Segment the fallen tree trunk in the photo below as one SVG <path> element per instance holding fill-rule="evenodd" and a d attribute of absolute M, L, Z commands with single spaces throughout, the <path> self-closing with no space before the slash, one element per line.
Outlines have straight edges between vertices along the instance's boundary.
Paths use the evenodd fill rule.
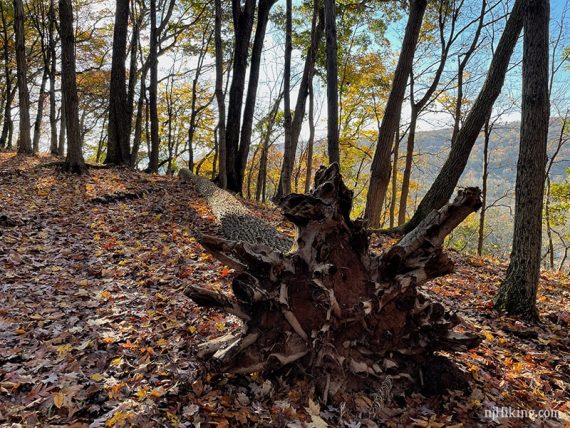
<path fill-rule="evenodd" d="M 352 192 L 344 185 L 337 165 L 321 167 L 315 176 L 314 190 L 305 195 L 291 194 L 279 202 L 285 216 L 298 227 L 295 249 L 286 255 L 265 245 L 231 241 L 211 236 L 201 237 L 202 245 L 238 272 L 232 286 L 235 299 L 197 286 L 189 286 L 184 292 L 200 306 L 221 309 L 243 319 L 242 331 L 201 344 L 199 355 L 215 362 L 220 370 L 236 373 L 270 372 L 294 363 L 315 380 L 326 398 L 357 389 L 378 389 L 389 376 L 396 393 L 423 386 L 425 379 L 444 378 L 426 373 L 426 365 L 431 374 L 436 373 L 436 362 L 448 376 L 454 370 L 445 366 L 447 359 L 433 356 L 436 351 L 461 351 L 475 346 L 479 340 L 477 336 L 452 330 L 461 320 L 438 303 L 432 302 L 416 288 L 427 280 L 451 272 L 453 264 L 441 249 L 445 237 L 466 217 L 481 206 L 479 189 L 471 188 L 461 190 L 455 200 L 429 216 L 412 232 L 383 254 L 375 255 L 368 252 L 368 236 L 362 221 L 351 221 Z M 453 387 L 455 379 L 446 383 L 442 388 Z"/>
<path fill-rule="evenodd" d="M 257 217 L 232 194 L 218 187 L 208 179 L 194 174 L 185 168 L 180 170 L 179 177 L 185 182 L 192 183 L 207 201 L 214 215 L 220 224 L 225 237 L 235 241 L 241 241 L 254 244 L 260 243 L 264 244 L 277 251 L 287 251 L 291 248 L 292 242 L 288 239 L 282 236 L 268 223 Z"/>

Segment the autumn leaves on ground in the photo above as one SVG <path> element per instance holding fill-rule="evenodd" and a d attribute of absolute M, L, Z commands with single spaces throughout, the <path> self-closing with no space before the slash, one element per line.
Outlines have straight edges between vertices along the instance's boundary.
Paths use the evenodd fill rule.
<path fill-rule="evenodd" d="M 491 303 L 507 264 L 455 254 L 456 272 L 426 285 L 424 291 L 462 315 L 466 329 L 483 333 L 485 340 L 469 353 L 450 356 L 473 378 L 469 394 L 453 390 L 443 396 L 425 397 L 416 393 L 403 400 L 391 400 L 387 394 L 364 392 L 341 404 L 323 403 L 306 379 L 281 377 L 265 379 L 258 375 L 234 376 L 212 373 L 195 357 L 197 343 L 240 327 L 237 320 L 212 311 L 199 310 L 182 292 L 189 283 L 226 291 L 233 273 L 206 253 L 194 238 L 195 232 L 219 233 L 210 210 L 193 187 L 175 179 L 116 169 L 92 169 L 87 177 L 68 176 L 52 168 L 35 166 L 52 161 L 48 158 L 21 158 L 4 152 L 0 156 L 0 370 L 0 424 L 96 426 L 217 426 L 404 426 L 437 427 L 490 425 L 494 422 L 483 414 L 494 407 L 559 410 L 560 419 L 546 421 L 546 426 L 562 426 L 570 421 L 570 340 L 568 336 L 570 279 L 560 274 L 543 273 L 538 302 L 542 322 L 535 327 L 507 317 L 497 317 Z M 263 210 L 263 216 L 282 230 L 288 230 L 277 211 Z M 510 418 L 504 426 L 533 426 L 538 420 Z M 141 196 L 130 199 L 100 198 L 120 192 Z"/>

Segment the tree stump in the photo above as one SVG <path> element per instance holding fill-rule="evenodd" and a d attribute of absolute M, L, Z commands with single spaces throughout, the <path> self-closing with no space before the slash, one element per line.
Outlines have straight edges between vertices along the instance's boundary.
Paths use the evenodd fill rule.
<path fill-rule="evenodd" d="M 451 272 L 453 264 L 441 249 L 445 237 L 465 218 L 480 207 L 480 191 L 476 187 L 461 190 L 455 200 L 431 214 L 414 230 L 381 255 L 369 253 L 367 232 L 362 221 L 349 219 L 353 193 L 344 185 L 337 163 L 317 171 L 313 190 L 307 195 L 291 194 L 280 201 L 284 216 L 297 226 L 296 244 L 288 254 L 280 253 L 265 245 L 231 241 L 211 236 L 201 236 L 201 244 L 218 258 L 237 271 L 232 287 L 235 299 L 197 286 L 189 286 L 184 293 L 200 306 L 221 309 L 244 320 L 242 330 L 199 345 L 199 356 L 215 362 L 219 370 L 234 373 L 273 372 L 285 366 L 296 367 L 306 376 L 311 376 L 326 398 L 346 391 L 378 388 L 389 377 L 396 393 L 424 386 L 426 366 L 445 359 L 433 354 L 437 351 L 462 351 L 478 345 L 479 336 L 452 330 L 461 320 L 417 290 L 417 286 L 432 278 Z"/>

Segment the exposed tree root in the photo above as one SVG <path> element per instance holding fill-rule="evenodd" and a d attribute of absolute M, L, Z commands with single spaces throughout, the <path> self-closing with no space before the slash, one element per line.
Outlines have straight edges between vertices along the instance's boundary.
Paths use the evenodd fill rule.
<path fill-rule="evenodd" d="M 313 378 L 325 396 L 334 397 L 356 389 L 378 389 L 389 376 L 397 393 L 414 388 L 426 388 L 426 378 L 434 390 L 465 385 L 453 371 L 445 367 L 447 360 L 433 355 L 437 351 L 462 351 L 478 345 L 479 337 L 452 329 L 461 322 L 458 317 L 417 290 L 417 286 L 430 279 L 450 272 L 454 264 L 440 249 L 445 238 L 464 218 L 481 206 L 479 189 L 469 188 L 460 191 L 454 201 L 429 215 L 418 227 L 380 256 L 369 253 L 367 232 L 362 222 L 349 220 L 353 193 L 344 186 L 337 164 L 322 168 L 316 173 L 314 190 L 307 195 L 293 194 L 282 199 L 280 205 L 286 218 L 298 227 L 298 236 L 294 251 L 285 254 L 267 245 L 232 241 L 210 236 L 199 237 L 202 245 L 238 272 L 232 286 L 235 299 L 191 284 L 185 293 L 200 306 L 218 308 L 242 318 L 244 324 L 241 332 L 208 342 L 201 346 L 200 355 L 213 361 L 220 370 L 236 373 L 271 372 L 294 363 Z M 452 378 L 438 386 L 426 371 L 435 371 L 437 367 Z"/>

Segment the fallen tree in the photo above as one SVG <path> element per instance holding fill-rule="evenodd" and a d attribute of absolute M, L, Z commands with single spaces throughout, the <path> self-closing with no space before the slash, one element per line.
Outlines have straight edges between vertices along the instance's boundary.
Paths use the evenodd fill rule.
<path fill-rule="evenodd" d="M 232 287 L 235 298 L 196 286 L 188 286 L 184 293 L 200 306 L 221 309 L 244 320 L 241 331 L 200 344 L 199 356 L 213 362 L 219 370 L 236 373 L 273 372 L 285 366 L 298 368 L 313 378 L 326 399 L 355 389 L 378 388 L 390 377 L 395 393 L 428 386 L 435 392 L 442 388 L 464 388 L 465 382 L 446 358 L 436 355 L 435 351 L 463 351 L 477 345 L 479 338 L 473 334 L 453 330 L 460 322 L 458 317 L 420 292 L 416 287 L 430 279 L 452 271 L 453 263 L 442 251 L 443 240 L 458 224 L 481 205 L 479 188 L 468 188 L 460 191 L 454 201 L 429 215 L 420 225 L 391 248 L 379 255 L 369 253 L 368 235 L 363 222 L 350 220 L 353 193 L 344 185 L 337 164 L 322 168 L 316 173 L 314 189 L 307 195 L 292 194 L 282 199 L 280 205 L 286 218 L 295 224 L 298 230 L 296 243 L 291 252 L 284 254 L 265 245 L 231 241 L 211 236 L 202 236 L 200 240 L 203 246 L 236 271 Z"/>

